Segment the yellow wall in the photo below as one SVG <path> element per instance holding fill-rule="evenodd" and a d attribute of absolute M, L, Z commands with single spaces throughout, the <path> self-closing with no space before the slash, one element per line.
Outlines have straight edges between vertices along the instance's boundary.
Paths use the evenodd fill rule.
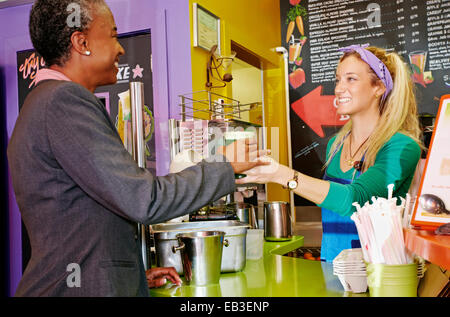
<path fill-rule="evenodd" d="M 262 102 L 262 91 L 261 87 L 262 81 L 261 70 L 235 57 L 233 64 L 232 71 L 233 78 L 232 85 L 232 92 L 233 98 L 239 100 L 240 103 L 245 104 L 253 102 Z M 257 107 L 255 111 L 245 111 L 240 115 L 241 120 L 258 124 L 263 125 L 261 107 Z M 259 115 L 259 120 L 255 117 Z"/>
<path fill-rule="evenodd" d="M 286 124 L 287 126 L 286 110 L 285 106 L 286 102 L 284 84 L 284 70 L 282 57 L 280 59 L 280 67 L 266 70 L 264 74 L 265 89 L 264 94 L 265 102 L 265 126 L 268 132 L 267 141 L 268 149 L 272 149 L 272 156 L 282 164 L 288 165 L 288 150 Z M 267 201 L 290 201 L 288 190 L 283 189 L 280 185 L 274 184 L 267 184 Z"/>
<path fill-rule="evenodd" d="M 286 106 L 284 84 L 284 65 L 282 56 L 275 52 L 274 48 L 281 45 L 281 33 L 279 0 L 229 0 L 225 1 L 211 0 L 200 0 L 194 1 L 190 0 L 190 14 L 192 22 L 192 10 L 194 2 L 200 5 L 220 18 L 221 22 L 221 55 L 227 55 L 231 54 L 231 41 L 233 41 L 251 52 L 261 60 L 264 73 L 264 91 L 265 125 L 268 129 L 267 145 L 269 149 L 278 149 L 277 153 L 273 153 L 280 163 L 288 165 L 286 125 Z M 206 68 L 208 53 L 205 49 L 191 46 L 193 92 L 205 90 L 206 76 Z M 280 200 L 289 201 L 288 191 L 283 189 L 278 185 L 269 184 L 267 190 L 268 200 Z M 232 82 L 223 89 L 214 89 L 211 91 L 232 98 Z M 193 38 L 193 23 L 191 23 L 191 42 Z M 278 132 L 272 137 L 272 131 Z"/>

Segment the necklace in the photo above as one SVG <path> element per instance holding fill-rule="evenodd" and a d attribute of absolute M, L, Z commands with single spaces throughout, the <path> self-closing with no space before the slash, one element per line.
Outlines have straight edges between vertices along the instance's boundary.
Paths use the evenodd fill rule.
<path fill-rule="evenodd" d="M 366 138 L 362 144 L 361 144 L 353 155 L 351 153 L 351 149 L 352 145 L 351 140 L 352 140 L 351 135 L 348 136 L 350 137 L 349 144 L 349 151 L 350 159 L 346 161 L 349 166 L 354 166 L 355 163 L 354 158 L 356 155 L 367 141 L 369 139 L 370 135 Z"/>

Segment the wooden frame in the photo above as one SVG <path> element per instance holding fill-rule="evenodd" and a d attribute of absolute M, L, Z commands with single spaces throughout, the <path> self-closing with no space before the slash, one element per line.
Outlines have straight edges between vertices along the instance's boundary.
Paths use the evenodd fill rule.
<path fill-rule="evenodd" d="M 210 52 L 211 47 L 217 44 L 217 54 L 221 55 L 220 34 L 220 18 L 196 3 L 193 3 L 193 46 L 202 48 Z"/>

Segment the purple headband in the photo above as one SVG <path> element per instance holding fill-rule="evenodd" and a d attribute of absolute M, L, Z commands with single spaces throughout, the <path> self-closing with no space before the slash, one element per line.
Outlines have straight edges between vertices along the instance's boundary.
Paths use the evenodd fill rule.
<path fill-rule="evenodd" d="M 350 52 L 354 51 L 358 53 L 363 61 L 365 61 L 372 69 L 380 79 L 383 83 L 385 85 L 386 89 L 385 93 L 383 94 L 381 102 L 384 102 L 387 96 L 393 88 L 393 81 L 390 73 L 385 64 L 372 53 L 364 48 L 368 47 L 368 43 L 362 46 L 358 45 L 352 45 L 345 47 L 339 49 L 339 51 Z"/>

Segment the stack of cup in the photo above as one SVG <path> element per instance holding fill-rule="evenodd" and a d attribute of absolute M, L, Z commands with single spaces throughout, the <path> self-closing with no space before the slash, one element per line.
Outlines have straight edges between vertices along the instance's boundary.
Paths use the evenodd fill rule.
<path fill-rule="evenodd" d="M 356 248 L 354 249 L 346 249 L 342 251 L 333 261 L 333 274 L 338 276 L 339 279 L 344 288 L 345 291 L 349 291 L 355 293 L 362 293 L 366 292 L 367 288 L 367 279 L 366 266 L 363 260 L 363 256 L 361 248 Z"/>
<path fill-rule="evenodd" d="M 367 280 L 369 288 L 370 297 L 416 297 L 419 280 L 424 274 L 424 262 L 416 263 L 397 265 L 392 265 L 368 263 L 367 266 Z"/>

